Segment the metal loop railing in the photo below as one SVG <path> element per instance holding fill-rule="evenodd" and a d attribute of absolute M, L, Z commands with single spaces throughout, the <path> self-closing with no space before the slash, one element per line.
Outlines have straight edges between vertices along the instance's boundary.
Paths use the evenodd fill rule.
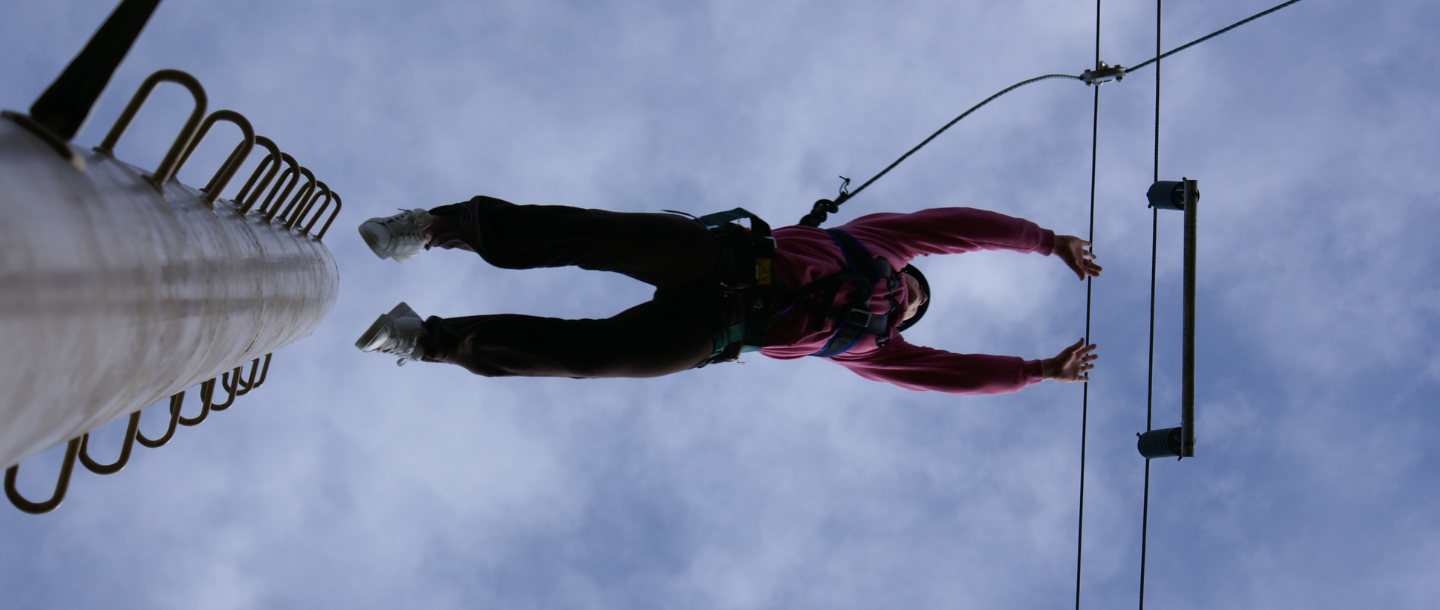
<path fill-rule="evenodd" d="M 176 167 L 176 174 L 180 171 L 214 124 L 219 121 L 228 121 L 241 129 L 243 138 L 202 190 L 205 194 L 202 199 L 208 205 L 213 205 L 248 156 L 256 143 L 256 138 L 253 128 L 247 119 L 235 111 L 227 110 L 219 110 L 207 116 L 181 157 Z"/>
<path fill-rule="evenodd" d="M 278 209 L 288 197 L 290 193 L 297 184 L 301 176 L 299 172 L 300 167 L 293 157 L 285 153 L 281 153 L 281 159 L 288 165 L 259 207 L 258 212 L 263 220 L 268 223 L 272 221 Z"/>
<path fill-rule="evenodd" d="M 235 198 L 235 202 L 240 206 L 238 211 L 241 216 L 248 214 L 258 200 L 260 196 L 267 188 L 278 173 L 280 168 L 280 151 L 273 141 L 263 136 L 256 136 L 255 143 L 266 148 L 270 152 L 262 160 Z M 256 186 L 256 182 L 260 177 L 265 171 L 263 180 Z M 251 194 L 251 187 L 255 187 L 253 194 Z M 247 194 L 251 196 L 246 200 Z M 265 172 L 268 166 L 269 171 Z"/>
<path fill-rule="evenodd" d="M 81 438 L 76 438 L 69 441 L 62 464 L 61 471 L 51 498 L 46 501 L 37 503 L 29 501 L 22 496 L 16 488 L 16 480 L 18 476 L 18 464 L 11 466 L 6 470 L 4 486 L 6 495 L 13 505 L 22 511 L 31 514 L 43 514 L 52 511 L 60 505 L 65 497 L 81 442 Z"/>
<path fill-rule="evenodd" d="M 260 358 L 253 360 L 248 382 L 244 381 L 237 375 L 233 386 L 225 388 L 229 390 L 236 388 L 237 395 L 244 395 L 254 388 L 258 387 L 263 384 L 268 373 L 271 355 L 267 354 L 264 359 L 263 370 L 260 370 L 260 379 L 256 382 L 256 373 L 261 367 Z"/>
<path fill-rule="evenodd" d="M 195 101 L 195 106 L 189 118 L 159 166 L 148 178 L 157 189 L 162 189 L 174 176 L 178 169 L 180 158 L 193 139 L 205 114 L 207 101 L 203 88 L 193 76 L 178 70 L 162 70 L 153 74 L 144 81 L 96 151 L 112 156 L 114 147 L 154 88 L 161 82 L 175 82 L 189 90 Z"/>
<path fill-rule="evenodd" d="M 180 407 L 184 397 L 184 390 L 170 397 L 170 417 L 166 432 L 160 438 L 152 440 L 148 438 L 141 432 L 137 428 L 136 440 L 142 445 L 148 448 L 157 448 L 165 445 L 171 440 L 177 428 L 180 416 Z"/>
<path fill-rule="evenodd" d="M 301 166 L 289 155 L 282 152 L 270 139 L 255 135 L 254 143 L 267 149 L 268 153 L 255 168 L 234 199 L 241 215 L 255 211 L 268 222 L 279 220 L 288 231 L 298 229 L 300 234 L 320 241 L 343 208 L 341 198 L 323 182 L 317 180 L 309 170 Z M 318 234 L 312 235 L 312 231 L 333 200 L 335 207 Z M 302 176 L 308 181 L 294 197 L 290 197 Z M 219 191 L 223 186 L 215 187 L 215 177 L 206 188 L 207 193 Z M 289 166 L 282 174 L 280 161 L 284 161 Z M 316 208 L 315 203 L 323 197 L 324 201 Z M 261 203 L 262 193 L 265 197 Z"/>
<path fill-rule="evenodd" d="M 284 226 L 289 227 L 289 222 L 293 215 L 293 212 L 297 211 L 301 202 L 308 201 L 315 191 L 318 182 L 312 172 L 301 165 L 298 169 L 299 173 L 305 177 L 307 181 L 304 187 L 301 188 L 291 200 L 289 204 L 275 217 L 268 219 L 273 222 L 277 220 Z"/>
<path fill-rule="evenodd" d="M 211 409 L 211 400 L 213 393 L 215 383 L 215 379 L 211 379 L 200 384 L 200 399 L 202 407 L 201 412 L 198 416 L 192 418 L 188 418 L 181 415 L 178 418 L 178 423 L 183 426 L 192 427 L 201 423 L 208 417 Z M 183 404 L 177 405 L 177 411 L 183 408 Z M 183 391 L 181 394 L 181 403 L 183 403 Z"/>
<path fill-rule="evenodd" d="M 315 237 L 316 240 L 322 240 L 325 234 L 338 215 L 342 207 L 340 196 L 336 193 L 331 192 L 336 205 L 336 207 L 319 232 Z M 321 209 L 304 229 L 304 233 L 308 235 L 311 228 L 324 210 L 323 206 Z"/>
<path fill-rule="evenodd" d="M 231 376 L 232 372 L 225 372 L 221 377 L 211 380 L 212 395 L 208 398 L 213 398 L 213 391 L 218 378 L 220 386 L 228 392 L 228 399 L 223 403 L 215 403 L 211 402 L 210 407 L 212 411 L 223 411 L 232 405 L 237 395 L 235 391 L 236 384 L 227 384 L 225 380 Z M 233 369 L 233 376 L 239 377 L 243 364 Z"/>
<path fill-rule="evenodd" d="M 304 207 L 296 213 L 286 226 L 291 230 L 299 226 L 300 221 L 304 219 L 314 207 L 315 203 L 323 195 L 324 201 L 316 215 L 317 219 L 319 212 L 323 212 L 334 198 L 333 194 L 326 184 L 322 181 L 317 181 L 317 187 L 316 191 L 306 203 Z M 308 234 L 303 228 L 301 234 Z M 309 224 L 313 225 L 313 221 Z"/>
<path fill-rule="evenodd" d="M 107 465 L 102 465 L 92 459 L 88 454 L 88 441 L 90 436 L 88 432 L 82 435 L 79 456 L 81 462 L 89 471 L 102 475 L 106 475 L 118 472 L 124 468 L 130 457 L 137 432 L 141 411 L 136 411 L 130 415 L 119 458 L 114 463 Z"/>
<path fill-rule="evenodd" d="M 156 86 L 162 82 L 175 82 L 189 90 L 195 101 L 195 107 L 159 166 L 145 178 L 160 190 L 179 172 L 214 124 L 219 121 L 229 121 L 241 129 L 243 138 L 201 191 L 205 193 L 201 200 L 212 207 L 257 144 L 265 147 L 269 153 L 256 168 L 235 199 L 242 216 L 253 211 L 262 193 L 269 192 L 258 211 L 266 222 L 273 222 L 278 217 L 287 229 L 295 229 L 310 211 L 319 197 L 315 176 L 296 162 L 293 157 L 280 151 L 273 141 L 263 136 L 257 136 L 248 120 L 232 110 L 219 110 L 206 116 L 207 98 L 203 88 L 193 76 L 178 70 L 162 70 L 148 76 L 95 151 L 113 156 L 114 148 Z M 337 207 L 314 239 L 321 240 L 342 208 L 338 195 L 321 185 L 327 199 L 300 232 L 307 236 L 332 199 Z M 291 193 L 302 175 L 307 179 L 306 185 L 291 199 Z M 279 166 L 278 158 L 289 166 L 271 187 Z"/>
<path fill-rule="evenodd" d="M 248 381 L 242 378 L 244 364 L 200 384 L 202 411 L 198 417 L 186 418 L 181 413 L 185 394 L 182 390 L 169 398 L 169 410 L 170 416 L 165 434 L 157 439 L 149 439 L 139 429 L 143 409 L 130 414 L 119 457 L 112 464 L 100 464 L 88 455 L 89 431 L 69 441 L 59 477 L 51 498 L 43 502 L 32 502 L 23 497 L 16 487 L 19 464 L 8 467 L 5 476 L 5 492 L 11 503 L 21 510 L 31 514 L 42 514 L 52 511 L 60 505 L 66 494 L 77 457 L 85 468 L 99 475 L 113 474 L 123 469 L 131 458 L 134 442 L 149 448 L 161 447 L 171 441 L 178 426 L 194 426 L 205 420 L 211 411 L 223 411 L 233 404 L 236 397 L 262 385 L 266 379 L 272 354 L 265 354 L 263 366 L 260 358 L 253 359 Z M 229 394 L 227 401 L 218 405 L 212 401 L 217 384 Z"/>

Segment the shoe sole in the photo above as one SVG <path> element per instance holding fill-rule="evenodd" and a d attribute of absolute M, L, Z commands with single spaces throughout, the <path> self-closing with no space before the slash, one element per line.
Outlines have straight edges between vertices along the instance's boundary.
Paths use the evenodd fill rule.
<path fill-rule="evenodd" d="M 417 313 L 404 302 L 401 302 L 387 314 L 382 314 L 362 335 L 354 345 L 363 352 L 369 353 L 375 351 L 376 348 L 371 348 L 382 331 L 393 332 L 395 318 L 410 316 L 419 317 Z"/>
<path fill-rule="evenodd" d="M 369 353 L 377 350 L 375 345 L 377 339 L 382 331 L 389 331 L 390 321 L 388 315 L 381 315 L 362 335 L 355 343 L 355 346 L 363 352 Z"/>
<path fill-rule="evenodd" d="M 366 230 L 371 224 L 378 224 L 372 219 L 365 222 L 360 225 L 359 230 L 363 240 L 376 256 L 382 259 L 391 257 L 386 254 L 382 254 L 382 248 L 378 241 L 379 237 L 374 230 Z"/>

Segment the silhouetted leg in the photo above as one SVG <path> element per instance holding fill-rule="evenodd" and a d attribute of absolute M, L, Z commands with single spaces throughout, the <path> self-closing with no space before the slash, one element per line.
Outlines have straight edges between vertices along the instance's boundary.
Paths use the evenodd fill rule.
<path fill-rule="evenodd" d="M 694 220 L 671 214 L 651 213 L 625 213 L 560 206 L 518 205 L 490 197 L 478 196 L 470 201 L 432 209 L 432 215 L 457 218 L 462 207 L 468 212 L 471 222 L 463 228 L 435 236 L 432 243 L 441 248 L 457 248 L 476 252 L 493 266 L 510 269 L 575 266 L 587 269 L 617 272 L 662 288 L 680 286 L 698 279 L 713 271 L 720 257 L 720 248 L 712 233 Z"/>
<path fill-rule="evenodd" d="M 695 367 L 712 354 L 711 330 L 697 310 L 672 300 L 652 300 L 604 320 L 587 319 L 569 320 L 509 314 L 448 318 L 431 317 L 424 324 L 436 349 L 425 359 L 460 365 L 473 373 L 490 377 L 515 376 L 594 378 L 619 377 L 656 377 Z"/>

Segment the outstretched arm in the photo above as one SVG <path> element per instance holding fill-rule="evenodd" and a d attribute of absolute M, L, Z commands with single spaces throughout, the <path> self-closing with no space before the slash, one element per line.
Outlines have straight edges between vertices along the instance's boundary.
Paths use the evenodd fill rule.
<path fill-rule="evenodd" d="M 862 354 L 847 353 L 834 357 L 833 361 L 868 379 L 887 382 L 912 390 L 945 392 L 955 394 L 994 394 L 1014 392 L 1045 379 L 1056 379 L 1063 382 L 1088 381 L 1088 374 L 1098 356 L 1093 353 L 1095 345 L 1084 345 L 1084 339 L 1068 347 L 1054 358 L 1026 361 L 1016 357 L 975 354 L 959 354 L 911 344 L 898 337 L 888 345 Z"/>
<path fill-rule="evenodd" d="M 911 390 L 944 392 L 954 394 L 995 394 L 1015 392 L 1029 385 L 1041 382 L 1044 378 L 1041 360 L 1024 360 L 1019 357 L 978 354 L 960 354 L 906 343 L 901 337 L 896 337 L 886 346 L 860 354 L 846 353 L 830 359 L 867 379 L 891 383 Z"/>
<path fill-rule="evenodd" d="M 1101 274 L 1102 268 L 1094 262 L 1096 256 L 1092 251 L 1085 249 L 1092 246 L 1091 242 L 1086 241 L 1074 236 L 1064 235 L 1056 235 L 1055 240 L 1055 245 L 1053 253 L 1069 266 L 1082 281 L 1088 277 L 1097 277 Z"/>
<path fill-rule="evenodd" d="M 1094 367 L 1093 362 L 1098 359 L 1098 354 L 1093 353 L 1096 348 L 1095 344 L 1085 345 L 1085 341 L 1082 337 L 1077 343 L 1066 348 L 1056 357 L 1042 360 L 1043 378 L 1048 379 L 1055 379 L 1062 382 L 1089 382 L 1088 374 Z"/>

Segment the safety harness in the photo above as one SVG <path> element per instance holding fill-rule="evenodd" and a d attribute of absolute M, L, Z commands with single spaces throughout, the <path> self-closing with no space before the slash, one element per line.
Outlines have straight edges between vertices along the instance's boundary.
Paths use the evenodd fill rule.
<path fill-rule="evenodd" d="M 901 286 L 899 275 L 885 258 L 872 256 L 862 244 L 847 232 L 836 229 L 825 230 L 840 247 L 846 260 L 846 269 L 798 288 L 788 288 L 774 279 L 773 260 L 776 244 L 768 224 L 742 207 L 731 210 L 695 218 L 714 233 L 722 246 L 722 256 L 718 271 L 722 286 L 729 291 L 746 295 L 754 301 L 743 320 L 713 332 L 715 350 L 707 364 L 737 360 L 741 353 L 757 351 L 763 347 L 766 330 L 783 314 L 795 310 L 812 314 L 815 330 L 820 330 L 827 319 L 838 320 L 836 330 L 824 347 L 812 356 L 832 357 L 848 351 L 866 334 L 875 335 L 877 344 L 885 345 L 893 322 L 898 321 L 900 310 L 898 302 L 891 296 L 889 312 L 874 315 L 869 309 L 874 285 L 883 279 L 892 292 Z M 834 306 L 835 298 L 847 285 L 853 287 L 845 305 Z M 751 227 L 748 232 L 734 221 L 749 218 Z"/>

